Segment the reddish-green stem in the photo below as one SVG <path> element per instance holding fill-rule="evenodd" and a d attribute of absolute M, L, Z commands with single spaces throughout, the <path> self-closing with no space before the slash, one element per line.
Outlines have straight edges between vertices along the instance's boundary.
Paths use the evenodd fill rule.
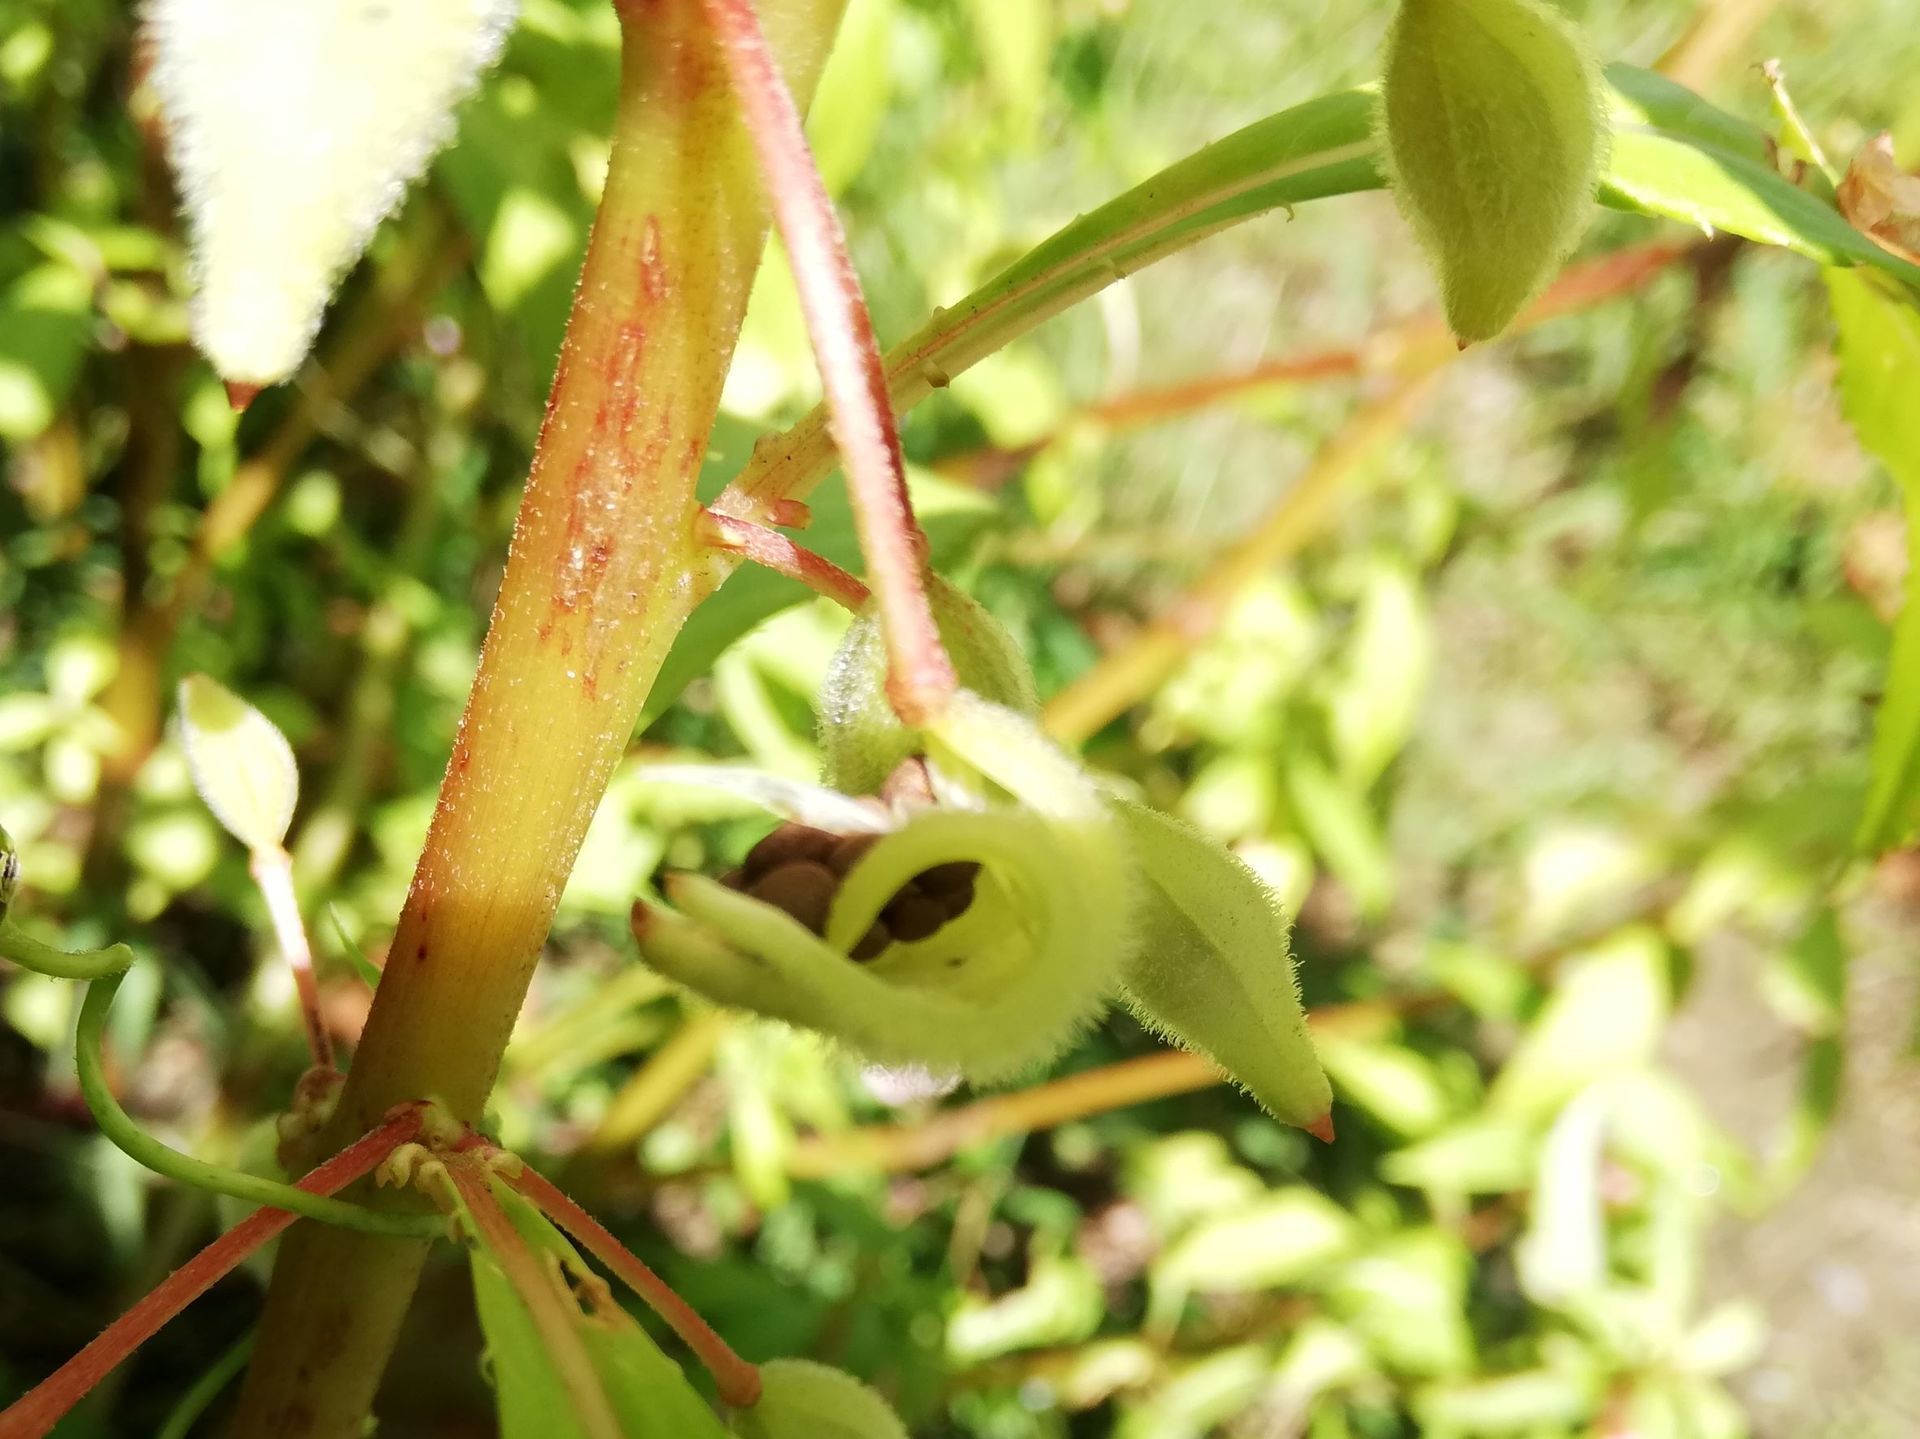
<path fill-rule="evenodd" d="M 335 1130 L 357 1125 L 397 1100 L 432 1094 L 467 1122 L 479 1115 L 563 888 L 604 787 L 626 748 L 652 678 L 693 602 L 706 564 L 695 484 L 769 220 L 737 104 L 699 0 L 624 0 L 621 96 L 606 186 L 479 671 L 371 1015 L 340 1100 Z M 282 1247 L 234 1432 L 288 1439 L 348 1439 L 358 1435 L 414 1285 L 426 1246 L 301 1228 Z M 834 31 L 842 0 L 788 0 L 773 39 L 796 92 L 809 93 Z"/>
<path fill-rule="evenodd" d="M 889 657 L 888 695 L 897 713 L 910 724 L 924 723 L 938 713 L 958 685 L 926 594 L 927 543 L 913 516 L 885 369 L 840 225 L 805 139 L 799 112 L 772 58 L 750 0 L 703 0 L 740 100 L 788 255 L 829 407 L 829 426 L 844 464 L 867 570 L 879 600 L 881 626 Z"/>
<path fill-rule="evenodd" d="M 732 515 L 710 512 L 706 519 L 714 545 L 797 581 L 857 613 L 868 601 L 871 594 L 863 582 L 815 552 L 807 549 L 778 531 Z"/>
<path fill-rule="evenodd" d="M 51 1375 L 0 1415 L 0 1439 L 39 1439 L 108 1374 L 185 1307 L 263 1245 L 295 1222 L 297 1216 L 283 1210 L 262 1207 L 227 1231 L 165 1279 Z M 410 1106 L 298 1180 L 297 1188 L 327 1197 L 369 1173 L 399 1146 L 415 1138 L 420 1128 L 420 1106 Z"/>
<path fill-rule="evenodd" d="M 572 1418 L 591 1439 L 620 1439 L 621 1427 L 577 1327 L 569 1300 L 553 1274 L 528 1245 L 492 1192 L 493 1178 L 485 1163 L 471 1157 L 450 1160 L 447 1170 L 465 1212 L 474 1225 L 483 1247 L 498 1265 L 533 1318 L 545 1353 L 566 1387 Z"/>
<path fill-rule="evenodd" d="M 293 862 L 285 848 L 255 851 L 251 856 L 250 871 L 265 901 L 276 937 L 292 973 L 314 1064 L 323 1071 L 335 1068 L 333 1044 L 322 1014 L 309 941 L 300 912 L 293 880 Z"/>
<path fill-rule="evenodd" d="M 762 1388 L 758 1368 L 735 1353 L 691 1306 L 597 1220 L 549 1180 L 526 1166 L 507 1181 L 612 1271 L 647 1304 L 690 1349 L 714 1378 L 720 1397 L 729 1405 L 744 1406 L 757 1402 Z"/>

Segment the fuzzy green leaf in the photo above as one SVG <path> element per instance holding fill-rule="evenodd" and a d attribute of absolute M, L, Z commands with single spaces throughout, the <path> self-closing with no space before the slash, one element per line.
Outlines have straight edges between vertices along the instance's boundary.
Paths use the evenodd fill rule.
<path fill-rule="evenodd" d="M 1213 1059 L 1276 1118 L 1305 1128 L 1326 1124 L 1332 1093 L 1308 1035 L 1288 949 L 1288 924 L 1267 886 L 1232 854 L 1178 822 L 1141 805 L 1117 799 L 1112 802 L 1126 824 L 1142 885 L 1141 940 L 1122 969 L 1125 999 L 1144 1022 Z"/>
<path fill-rule="evenodd" d="M 1483 340 L 1498 334 L 1545 283 L 1578 238 L 1589 212 L 1604 141 L 1599 70 L 1571 26 L 1537 0 L 1404 0 L 1389 39 L 1381 97 L 1385 147 L 1397 203 L 1430 253 L 1441 278 L 1449 324 L 1462 340 Z"/>

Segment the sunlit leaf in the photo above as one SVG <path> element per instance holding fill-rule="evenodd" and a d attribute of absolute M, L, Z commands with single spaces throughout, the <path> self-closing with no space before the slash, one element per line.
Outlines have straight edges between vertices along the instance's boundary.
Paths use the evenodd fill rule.
<path fill-rule="evenodd" d="M 1600 1182 L 1602 1147 L 1605 1135 L 1605 1109 L 1592 1093 L 1574 1098 L 1556 1119 L 1540 1151 L 1538 1176 L 1533 1191 L 1528 1226 L 1515 1255 L 1523 1288 L 1536 1303 L 1558 1307 L 1580 1299 L 1598 1286 L 1605 1275 L 1606 1239 Z"/>
<path fill-rule="evenodd" d="M 191 223 L 195 278 L 194 337 L 224 378 L 252 385 L 274 384 L 290 375 L 309 347 L 333 287 L 453 128 L 453 110 L 496 54 L 516 7 L 513 0 L 421 0 L 398 6 L 309 5 L 248 0 L 158 0 L 150 17 L 155 78 L 167 119 L 166 131 Z"/>
<path fill-rule="evenodd" d="M 284 735 L 266 716 L 208 676 L 192 675 L 180 682 L 178 697 L 181 734 L 196 788 L 216 819 L 251 851 L 271 851 L 281 847 L 298 801 L 299 777 L 294 754 Z"/>
<path fill-rule="evenodd" d="M 1085 1261 L 1076 1256 L 1056 1256 L 1040 1259 L 1032 1267 L 1026 1284 L 988 1300 L 965 1299 L 947 1323 L 947 1352 L 956 1364 L 971 1365 L 1009 1352 L 1083 1340 L 1097 1329 L 1107 1309 L 1100 1281 Z"/>

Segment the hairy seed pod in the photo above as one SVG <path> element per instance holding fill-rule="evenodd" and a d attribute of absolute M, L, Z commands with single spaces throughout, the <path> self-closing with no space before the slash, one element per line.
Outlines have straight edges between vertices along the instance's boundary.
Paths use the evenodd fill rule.
<path fill-rule="evenodd" d="M 1449 323 L 1461 342 L 1488 339 L 1503 330 L 1544 284 L 1578 238 L 1590 209 L 1605 140 L 1600 71 L 1573 27 L 1542 0 L 1403 0 L 1388 40 L 1380 109 L 1385 155 L 1397 204 L 1425 246 L 1440 276 Z"/>

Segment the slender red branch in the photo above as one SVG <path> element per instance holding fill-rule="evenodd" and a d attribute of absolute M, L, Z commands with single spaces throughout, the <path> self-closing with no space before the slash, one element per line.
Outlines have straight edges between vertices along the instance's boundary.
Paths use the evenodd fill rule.
<path fill-rule="evenodd" d="M 229 1229 L 149 1292 L 57 1370 L 0 1415 L 0 1439 L 40 1439 L 99 1382 L 179 1312 L 297 1218 L 287 1211 L 263 1206 Z M 414 1139 L 420 1130 L 421 1105 L 410 1105 L 299 1180 L 296 1187 L 317 1195 L 329 1196 L 370 1172 L 399 1146 Z"/>
<path fill-rule="evenodd" d="M 483 1160 L 448 1163 L 448 1174 L 483 1243 L 532 1316 L 546 1352 L 561 1377 L 583 1428 L 596 1439 L 620 1435 L 620 1426 L 592 1360 L 577 1330 L 576 1318 L 560 1284 L 541 1262 L 498 1202 L 492 1190 L 493 1177 Z"/>
<path fill-rule="evenodd" d="M 889 661 L 888 695 L 896 711 L 908 724 L 923 724 L 935 716 L 958 685 L 925 593 L 927 543 L 914 518 L 883 363 L 837 216 L 806 143 L 801 118 L 763 36 L 750 0 L 702 0 L 724 57 L 766 182 L 777 227 L 785 243 L 828 403 L 830 428 L 843 459 L 869 577 L 878 596 Z"/>
<path fill-rule="evenodd" d="M 731 551 L 768 569 L 803 583 L 809 588 L 857 613 L 864 608 L 871 595 L 862 581 L 819 554 L 805 548 L 778 531 L 735 516 L 709 511 L 705 520 L 716 547 Z"/>
<path fill-rule="evenodd" d="M 737 1355 L 687 1302 L 589 1213 L 556 1186 L 528 1166 L 507 1181 L 628 1285 L 690 1348 L 713 1377 L 722 1400 L 736 1407 L 757 1403 L 762 1388 L 758 1368 Z"/>

